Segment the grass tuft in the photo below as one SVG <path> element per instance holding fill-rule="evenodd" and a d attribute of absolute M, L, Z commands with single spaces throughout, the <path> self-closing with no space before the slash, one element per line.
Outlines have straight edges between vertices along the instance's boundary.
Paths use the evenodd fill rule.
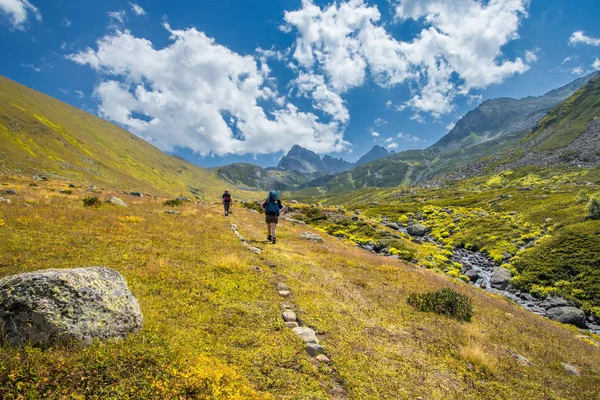
<path fill-rule="evenodd" d="M 412 293 L 408 299 L 408 304 L 423 312 L 430 312 L 451 317 L 460 321 L 470 322 L 473 314 L 473 308 L 471 300 L 466 296 L 451 289 L 446 288 L 437 291 L 422 293 Z"/>

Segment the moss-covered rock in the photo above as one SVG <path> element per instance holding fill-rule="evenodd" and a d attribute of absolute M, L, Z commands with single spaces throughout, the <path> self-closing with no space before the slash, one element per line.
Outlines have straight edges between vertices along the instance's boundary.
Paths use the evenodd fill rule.
<path fill-rule="evenodd" d="M 16 345 L 27 343 L 44 346 L 58 342 L 69 342 L 74 341 L 89 345 L 95 339 L 124 338 L 130 333 L 141 329 L 143 320 L 138 302 L 129 290 L 123 276 L 110 268 L 102 267 L 90 267 L 73 269 L 53 269 L 15 275 L 0 280 L 0 333 L 3 340 Z"/>

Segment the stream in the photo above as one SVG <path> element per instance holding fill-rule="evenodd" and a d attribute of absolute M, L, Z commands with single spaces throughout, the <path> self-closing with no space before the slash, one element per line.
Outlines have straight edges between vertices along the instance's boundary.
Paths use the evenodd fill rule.
<path fill-rule="evenodd" d="M 509 284 L 503 289 L 496 288 L 492 287 L 492 276 L 495 270 L 500 267 L 496 262 L 484 253 L 469 250 L 461 248 L 454 248 L 451 260 L 457 262 L 463 265 L 462 273 L 468 276 L 471 280 L 470 284 L 497 295 L 500 295 L 511 300 L 527 310 L 535 314 L 550 318 L 550 310 L 554 308 L 565 307 L 570 307 L 577 308 L 575 303 L 558 296 L 551 295 L 547 298 L 540 298 L 519 289 Z M 592 316 L 586 315 L 585 321 L 586 329 L 593 333 L 600 335 L 600 320 Z M 413 237 L 413 241 L 420 243 L 428 242 L 438 244 L 435 239 L 427 235 L 420 237 Z M 391 224 L 385 219 L 382 224 L 399 232 L 407 233 L 406 228 L 395 224 Z M 373 252 L 379 253 L 379 251 L 371 246 L 360 246 Z"/>

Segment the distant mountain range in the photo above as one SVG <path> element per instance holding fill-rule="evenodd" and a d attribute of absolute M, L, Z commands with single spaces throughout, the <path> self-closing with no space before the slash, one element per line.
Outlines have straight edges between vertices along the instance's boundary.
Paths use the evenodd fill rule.
<path fill-rule="evenodd" d="M 262 168 L 248 163 L 238 163 L 207 170 L 166 154 L 139 138 L 113 124 L 0 76 L 0 173 L 43 174 L 53 178 L 128 190 L 168 193 L 174 192 L 213 195 L 227 186 L 251 190 L 275 189 L 300 192 L 297 196 L 330 193 L 339 193 L 367 187 L 385 187 L 416 184 L 436 185 L 447 179 L 461 179 L 509 168 L 528 166 L 550 167 L 563 165 L 591 167 L 600 165 L 600 72 L 596 72 L 539 97 L 528 97 L 520 100 L 503 98 L 486 101 L 465 115 L 447 135 L 427 149 L 392 153 L 377 145 L 354 163 L 327 155 L 323 157 L 298 145 L 292 147 L 275 168 Z"/>
<path fill-rule="evenodd" d="M 327 155 L 322 158 L 317 154 L 298 145 L 294 145 L 285 156 L 281 159 L 276 168 L 262 168 L 252 164 L 244 163 L 236 163 L 215 168 L 218 177 L 245 189 L 257 189 L 266 190 L 270 189 L 283 190 L 294 190 L 307 187 L 320 186 L 328 182 L 337 174 L 349 171 L 358 166 L 394 154 L 383 147 L 377 145 L 361 157 L 357 162 L 353 163 Z"/>
<path fill-rule="evenodd" d="M 600 78 L 600 72 L 595 72 L 539 97 L 528 97 L 520 100 L 505 98 L 487 100 L 464 116 L 449 133 L 428 149 L 402 152 L 362 165 L 333 177 L 317 187 L 303 189 L 307 194 L 338 193 L 365 187 L 387 187 L 401 185 L 437 183 L 441 177 L 460 179 L 480 174 L 493 167 L 492 162 L 515 166 L 520 165 L 516 161 L 528 154 L 528 165 L 549 165 L 549 161 L 542 162 L 541 156 L 530 156 L 544 150 L 548 151 L 545 160 L 552 160 L 558 164 L 574 164 L 576 159 L 581 165 L 583 161 L 574 154 L 579 151 L 591 161 L 585 165 L 598 165 L 594 155 L 600 143 L 589 144 L 590 151 L 571 149 L 567 155 L 559 158 L 551 154 L 560 154 L 574 137 L 586 130 L 589 123 L 597 124 L 598 110 L 593 108 L 594 101 L 600 101 L 594 89 Z M 554 131 L 550 130 L 550 125 L 554 125 Z"/>
<path fill-rule="evenodd" d="M 334 158 L 328 155 L 321 158 L 317 154 L 298 145 L 294 145 L 291 149 L 279 162 L 277 169 L 282 170 L 296 171 L 304 173 L 326 173 L 333 174 L 350 170 L 355 167 L 393 154 L 383 147 L 376 145 L 368 152 L 361 157 L 356 163 L 351 163 L 340 158 Z"/>

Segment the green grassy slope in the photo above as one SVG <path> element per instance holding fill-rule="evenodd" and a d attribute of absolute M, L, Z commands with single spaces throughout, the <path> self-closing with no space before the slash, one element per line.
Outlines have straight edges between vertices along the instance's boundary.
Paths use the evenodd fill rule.
<path fill-rule="evenodd" d="M 408 236 L 397 243 L 396 248 L 416 251 L 416 258 L 421 265 L 456 275 L 457 269 L 445 259 L 444 250 L 459 247 L 485 252 L 499 263 L 508 263 L 514 275 L 513 284 L 542 296 L 554 293 L 573 300 L 582 306 L 588 313 L 592 312 L 600 318 L 600 220 L 587 219 L 587 208 L 590 197 L 598 192 L 600 185 L 600 168 L 575 170 L 567 168 L 544 169 L 528 167 L 451 183 L 441 188 L 402 187 L 392 188 L 366 188 L 352 192 L 297 199 L 311 203 L 344 204 L 349 216 L 355 210 L 376 222 L 386 215 L 392 222 L 406 224 L 409 217 L 423 216 L 423 222 L 444 248 L 432 248 L 429 244 L 415 245 Z M 333 219 L 326 219 L 313 224 L 330 232 L 364 242 L 383 240 L 393 232 L 366 232 L 364 228 L 357 232 L 354 226 L 337 222 Z M 509 261 L 504 259 L 503 253 L 516 255 Z M 442 210 L 452 210 L 452 216 Z"/>
<path fill-rule="evenodd" d="M 189 189 L 194 188 L 201 194 L 215 195 L 225 187 L 225 183 L 218 179 L 210 172 L 176 157 L 169 156 L 138 137 L 104 120 L 0 76 L 0 172 L 15 174 L 45 174 L 52 178 L 63 179 L 83 184 L 163 194 L 190 193 Z"/>
<path fill-rule="evenodd" d="M 124 275 L 144 314 L 144 329 L 126 339 L 86 347 L 54 346 L 48 349 L 0 347 L 0 398 L 172 399 L 486 399 L 595 399 L 600 392 L 600 350 L 588 336 L 580 337 L 578 331 L 527 312 L 509 302 L 438 273 L 365 252 L 353 244 L 283 220 L 278 227 L 278 245 L 266 244 L 263 216 L 240 208 L 227 220 L 220 213 L 219 205 L 186 205 L 179 208 L 180 215 L 165 215 L 161 201 L 149 198 L 135 199 L 127 209 L 104 205 L 97 209 L 82 207 L 83 191 L 67 195 L 58 192 L 61 182 L 50 181 L 29 188 L 27 180 L 0 178 L 1 187 L 15 189 L 11 204 L 0 203 L 0 276 L 46 268 L 65 268 L 107 264 Z M 434 314 L 417 311 L 406 303 L 410 293 L 451 288 L 472 298 L 474 306 L 473 322 L 465 323 Z M 303 324 L 315 330 L 332 363 L 323 364 L 308 356 L 300 339 L 285 326 L 281 316 L 283 302 L 290 303 Z M 236 223 L 242 235 L 263 251 L 259 256 L 248 250 L 234 237 L 228 223 Z M 282 280 L 291 287 L 292 296 L 281 300 L 274 286 Z M 300 238 L 304 230 L 320 234 L 325 242 L 316 244 Z M 570 376 L 560 363 L 572 363 L 579 367 L 582 377 Z M 533 365 L 523 365 L 513 356 L 515 352 L 530 360 Z"/>
<path fill-rule="evenodd" d="M 521 142 L 526 143 L 536 141 L 536 150 L 552 150 L 567 146 L 571 143 L 586 131 L 588 123 L 595 119 L 600 118 L 600 76 L 588 83 L 573 95 L 549 112 L 537 125 Z"/>

